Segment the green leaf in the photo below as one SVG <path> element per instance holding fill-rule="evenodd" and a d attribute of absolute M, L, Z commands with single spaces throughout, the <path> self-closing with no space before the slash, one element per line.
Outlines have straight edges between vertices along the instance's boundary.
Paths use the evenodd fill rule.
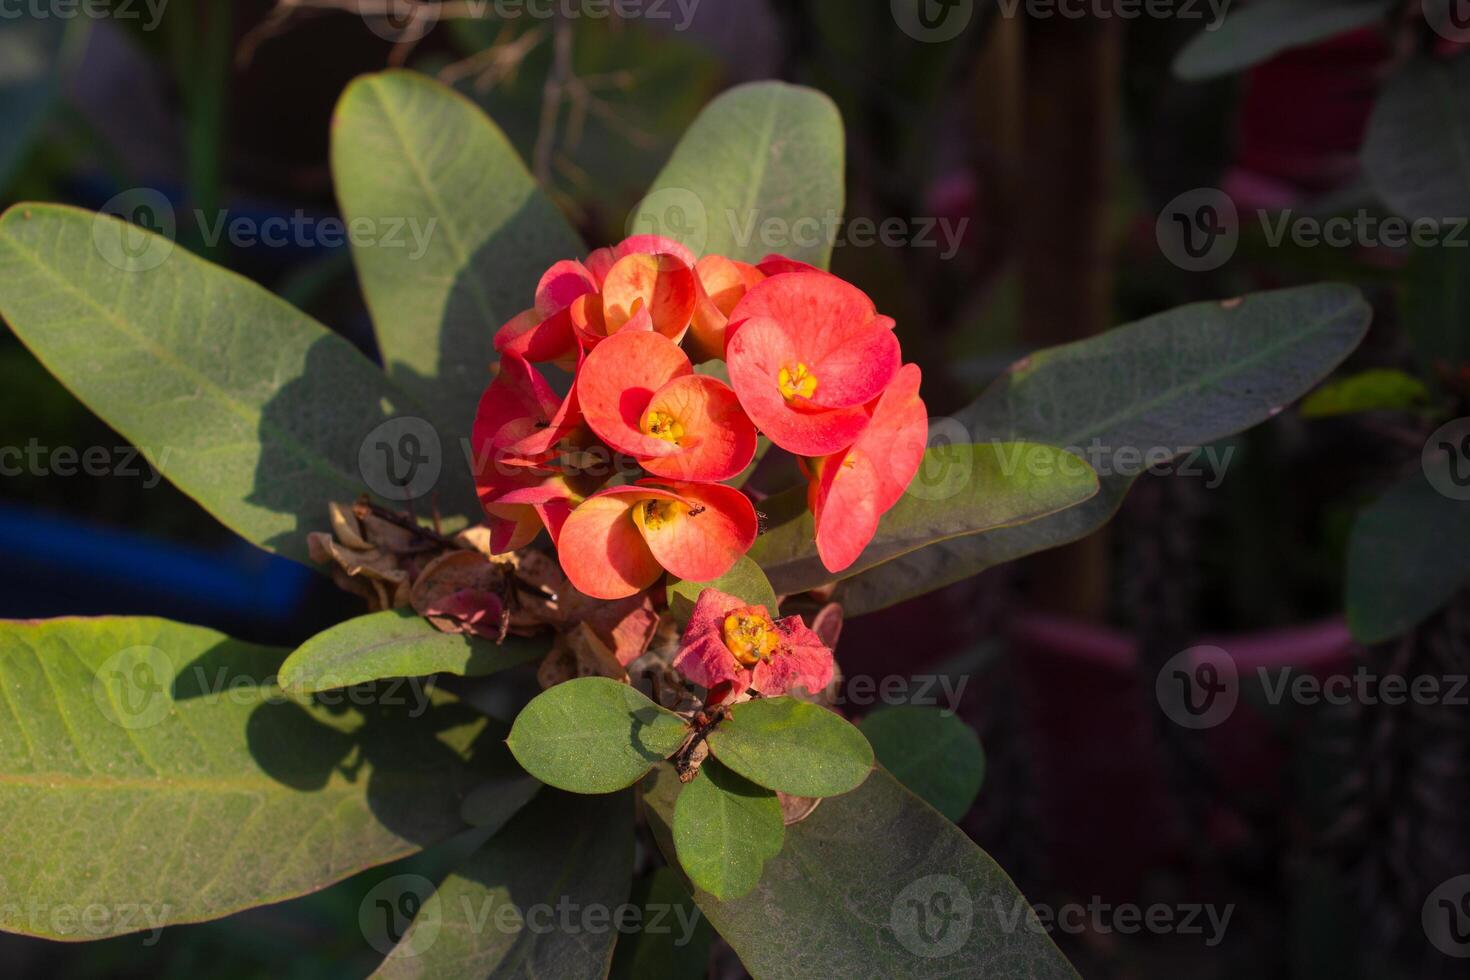
<path fill-rule="evenodd" d="M 629 234 L 658 234 L 678 240 L 699 255 L 718 254 L 752 264 L 774 252 L 824 268 L 830 262 L 833 240 L 844 209 L 844 137 L 841 117 L 835 105 L 821 92 L 774 82 L 761 82 L 734 87 L 709 104 L 685 135 L 629 223 Z"/>
<path fill-rule="evenodd" d="M 788 697 L 757 699 L 735 705 L 707 738 L 711 752 L 724 765 L 761 786 L 800 797 L 824 797 L 847 793 L 864 782 L 873 764 L 873 751 L 860 731 L 840 716 L 820 706 Z"/>
<path fill-rule="evenodd" d="M 312 637 L 288 657 L 281 670 L 281 686 L 295 692 L 308 693 L 343 688 L 383 678 L 418 677 L 442 672 L 463 676 L 485 676 L 545 656 L 547 645 L 536 640 L 507 635 L 504 644 L 465 635 L 442 633 L 410 608 L 372 613 L 348 620 Z"/>
<path fill-rule="evenodd" d="M 460 810 L 463 820 L 470 826 L 481 829 L 487 836 L 496 832 L 540 791 L 542 784 L 526 773 L 515 759 L 504 740 L 510 731 L 507 723 L 492 718 L 487 720 L 476 760 L 480 779 L 465 797 Z"/>
<path fill-rule="evenodd" d="M 902 705 L 883 709 L 865 717 L 859 727 L 872 746 L 878 763 L 913 792 L 951 820 L 957 822 L 967 813 L 978 794 L 984 777 L 985 759 L 979 738 L 970 727 L 953 714 L 935 708 L 911 705 Z"/>
<path fill-rule="evenodd" d="M 406 933 L 373 976 L 385 980 L 417 978 L 476 978 L 480 980 L 545 977 L 561 980 L 600 980 L 605 977 L 618 934 L 612 913 L 628 899 L 634 850 L 633 800 L 625 793 L 599 798 L 578 797 L 546 790 L 449 876 L 423 905 Z"/>
<path fill-rule="evenodd" d="M 1430 397 L 1429 390 L 1422 381 L 1400 370 L 1390 369 L 1370 369 L 1324 384 L 1301 402 L 1300 414 L 1307 418 L 1324 418 L 1377 410 L 1407 411 L 1426 406 Z"/>
<path fill-rule="evenodd" d="M 874 538 L 854 564 L 836 575 L 827 570 L 816 553 L 814 520 L 807 504 L 806 487 L 798 487 L 762 502 L 771 528 L 757 539 L 749 554 L 765 571 L 778 594 L 791 594 L 849 577 L 938 542 L 1032 521 L 1082 503 L 1098 493 L 1098 476 L 1081 458 L 1061 450 L 1037 444 L 997 442 L 977 445 L 955 444 L 928 450 L 914 481 L 896 506 L 882 517 Z"/>
<path fill-rule="evenodd" d="M 1348 623 L 1355 639 L 1364 644 L 1379 643 L 1403 634 L 1446 604 L 1470 579 L 1470 502 L 1445 497 L 1418 468 L 1359 513 L 1350 536 L 1347 563 L 1346 602 Z M 1449 458 L 1441 457 L 1436 464 L 1442 484 L 1447 486 Z"/>
<path fill-rule="evenodd" d="M 765 862 L 780 853 L 785 831 L 782 808 L 774 792 L 754 784 L 711 759 L 706 759 L 695 779 L 683 788 L 676 804 L 671 828 L 681 867 L 696 886 L 722 900 L 742 897 L 756 886 Z"/>
<path fill-rule="evenodd" d="M 1221 20 L 1210 24 L 1179 51 L 1173 66 L 1176 76 L 1187 80 L 1198 81 L 1234 73 L 1266 61 L 1284 51 L 1309 45 L 1382 20 L 1393 5 L 1391 0 L 1257 0 L 1251 4 L 1238 7 L 1231 5 Z"/>
<path fill-rule="evenodd" d="M 6 902 L 0 902 L 0 929 L 55 939 L 88 939 L 216 918 L 317 890 L 369 867 L 394 860 L 467 829 L 459 814 L 461 796 L 482 777 L 470 760 L 486 720 L 447 695 L 412 685 L 388 685 L 352 700 L 329 697 L 314 707 L 289 700 L 273 682 L 285 651 L 238 642 L 210 630 L 150 618 L 106 618 L 0 623 L 0 843 Z M 96 921 L 31 915 L 29 909 L 107 909 Z"/>
<path fill-rule="evenodd" d="M 514 722 L 508 742 L 516 758 L 527 771 L 545 783 L 572 792 L 588 794 L 610 793 L 634 784 L 651 765 L 670 756 L 688 736 L 688 725 L 677 714 L 654 703 L 629 685 L 601 677 L 586 677 L 563 682 L 541 693 L 524 708 Z"/>
<path fill-rule="evenodd" d="M 353 240 L 353 253 L 389 376 L 433 410 L 447 444 L 467 436 L 494 357 L 493 334 L 502 324 L 533 305 L 536 286 L 543 272 L 558 260 L 580 257 L 585 248 L 562 216 L 538 188 L 508 140 L 488 117 L 467 99 L 431 78 L 408 71 L 390 71 L 357 78 L 344 92 L 332 125 L 332 169 L 339 199 L 348 224 L 361 221 L 384 232 L 368 243 Z M 401 225 L 420 234 L 387 235 Z"/>
<path fill-rule="evenodd" d="M 1463 57 L 1444 60 L 1421 58 L 1395 74 L 1386 84 L 1374 108 L 1364 140 L 1361 161 L 1366 175 L 1382 199 L 1399 214 L 1407 218 L 1441 220 L 1470 217 L 1470 65 Z"/>
<path fill-rule="evenodd" d="M 420 412 L 354 347 L 252 282 L 198 258 L 165 239 L 105 216 L 61 206 L 22 203 L 0 217 L 0 313 L 40 361 L 99 416 L 135 444 L 152 465 L 223 523 L 259 546 L 307 562 L 306 533 L 327 525 L 326 504 L 333 500 L 352 500 L 368 489 L 390 486 L 383 465 L 364 440 L 389 417 Z M 439 479 L 446 498 L 474 499 L 466 467 L 450 465 Z"/>
<path fill-rule="evenodd" d="M 610 975 L 611 980 L 707 980 L 713 934 L 708 922 L 700 912 L 678 872 L 666 865 L 635 881 L 631 901 L 639 910 L 639 922 L 649 925 L 619 938 Z M 652 926 L 656 917 L 662 923 L 657 927 Z"/>
<path fill-rule="evenodd" d="M 760 566 L 747 556 L 742 556 L 725 576 L 708 582 L 672 581 L 668 587 L 668 599 L 671 612 L 676 620 L 686 624 L 701 592 L 709 587 L 740 598 L 750 605 L 763 605 L 774 617 L 778 608 L 777 597 Z"/>
<path fill-rule="evenodd" d="M 1033 980 L 1074 980 L 1078 976 L 1035 920 L 1022 895 L 1000 867 L 955 826 L 908 791 L 884 770 L 877 768 L 858 791 L 823 801 L 805 820 L 788 828 L 782 853 L 770 861 L 759 885 L 747 897 L 725 902 L 697 890 L 694 897 L 721 937 L 735 949 L 747 971 L 760 980 L 808 980 L 813 977 L 901 977 L 911 980 L 1024 976 Z M 669 829 L 679 784 L 672 766 L 660 766 L 645 785 L 645 808 L 661 851 L 673 861 Z"/>
<path fill-rule="evenodd" d="M 1031 440 L 1080 452 L 1101 476 L 1101 493 L 1084 504 L 1027 524 L 959 538 L 918 551 L 846 581 L 836 594 L 850 616 L 878 609 L 974 575 L 987 568 L 1084 537 L 1108 522 L 1152 454 L 1184 455 L 1270 419 L 1329 375 L 1364 337 L 1372 311 L 1356 289 L 1340 285 L 1319 285 L 1251 295 L 1228 303 L 1198 303 L 1169 311 L 1093 338 L 1038 352 L 1014 366 L 957 418 L 975 439 Z"/>

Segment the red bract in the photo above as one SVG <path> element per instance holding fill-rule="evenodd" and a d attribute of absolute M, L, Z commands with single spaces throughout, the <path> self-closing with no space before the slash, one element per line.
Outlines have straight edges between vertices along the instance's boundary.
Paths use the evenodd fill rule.
<path fill-rule="evenodd" d="M 757 533 L 757 520 L 753 505 L 741 491 L 718 484 L 643 481 L 637 484 L 603 490 L 579 504 L 562 525 L 558 545 L 563 570 L 574 586 L 593 598 L 616 599 L 631 595 L 654 584 L 665 570 L 686 580 L 705 581 L 724 575 L 752 545 Z"/>
<path fill-rule="evenodd" d="M 597 290 L 598 284 L 590 272 L 579 262 L 567 260 L 555 264 L 544 274 L 536 290 L 534 308 L 517 316 L 500 328 L 494 341 L 495 349 L 503 355 L 514 355 L 532 362 L 555 361 L 569 367 L 574 364 L 578 353 L 579 342 L 573 327 L 570 308 L 579 297 Z"/>
<path fill-rule="evenodd" d="M 868 424 L 869 415 L 864 406 L 878 396 L 894 377 L 901 363 L 899 345 L 891 329 L 893 320 L 878 315 L 870 299 L 859 290 L 835 276 L 819 272 L 794 272 L 771 277 L 750 289 L 731 314 L 725 352 L 732 384 L 746 412 L 774 444 L 802 456 L 827 456 L 852 444 Z"/>
<path fill-rule="evenodd" d="M 797 615 L 773 621 L 765 606 L 749 606 L 740 598 L 712 589 L 705 589 L 698 598 L 673 665 L 686 679 L 710 689 L 729 682 L 740 693 L 750 688 L 766 696 L 778 696 L 800 687 L 813 694 L 826 688 L 833 677 L 833 655 L 821 640 Z"/>
<path fill-rule="evenodd" d="M 570 322 L 577 338 L 589 349 L 619 331 L 653 331 L 678 342 L 690 326 L 697 298 L 697 284 L 694 273 L 694 255 L 681 245 L 658 236 L 634 236 L 612 249 L 600 249 L 589 256 L 585 267 L 598 288 L 577 297 L 570 306 Z"/>
<path fill-rule="evenodd" d="M 880 518 L 900 500 L 922 461 L 927 441 L 927 410 L 919 395 L 921 373 L 917 365 L 904 365 L 888 388 L 869 407 L 870 421 L 852 447 L 809 463 L 809 505 L 815 517 L 817 551 L 825 567 L 833 573 L 852 566 L 874 535 Z"/>
<path fill-rule="evenodd" d="M 651 474 L 675 479 L 714 482 L 734 477 L 750 463 L 757 445 L 757 433 L 731 388 L 714 378 L 694 374 L 689 359 L 674 342 L 656 333 L 620 333 L 590 351 L 576 383 L 581 409 L 590 428 L 611 447 L 634 458 Z"/>
<path fill-rule="evenodd" d="M 698 298 L 693 314 L 690 334 L 700 360 L 720 359 L 724 357 L 729 316 L 749 289 L 764 279 L 766 275 L 756 267 L 711 254 L 699 260 L 695 267 L 698 289 Z"/>

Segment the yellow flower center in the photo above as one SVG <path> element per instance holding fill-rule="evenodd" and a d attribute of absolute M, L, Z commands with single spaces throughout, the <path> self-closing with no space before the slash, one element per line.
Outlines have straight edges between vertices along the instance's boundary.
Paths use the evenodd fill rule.
<path fill-rule="evenodd" d="M 789 401 L 798 397 L 811 398 L 818 385 L 818 379 L 804 363 L 798 363 L 794 366 L 786 366 L 781 368 L 778 375 L 778 386 L 782 395 Z"/>
<path fill-rule="evenodd" d="M 659 411 L 654 411 L 649 413 L 644 422 L 644 430 L 649 435 L 672 443 L 677 444 L 684 434 L 684 427 L 675 417 L 667 413 Z"/>
<path fill-rule="evenodd" d="M 657 531 L 676 517 L 675 502 L 670 500 L 658 499 L 648 499 L 635 506 L 633 514 L 636 523 L 640 525 L 645 531 Z"/>
<path fill-rule="evenodd" d="M 723 640 L 738 662 L 747 667 L 751 667 L 768 658 L 779 648 L 780 636 L 769 615 L 761 607 L 745 607 L 727 614 L 723 624 Z"/>

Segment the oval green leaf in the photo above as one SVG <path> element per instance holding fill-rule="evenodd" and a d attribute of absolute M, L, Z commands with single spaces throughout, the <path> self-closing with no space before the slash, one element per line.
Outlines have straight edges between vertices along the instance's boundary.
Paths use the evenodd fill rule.
<path fill-rule="evenodd" d="M 673 581 L 668 587 L 668 597 L 671 614 L 681 623 L 687 622 L 698 597 L 705 589 L 710 588 L 738 597 L 751 605 L 762 605 L 774 616 L 778 610 L 777 596 L 761 567 L 747 555 L 740 558 L 729 572 L 717 579 L 707 582 Z"/>
<path fill-rule="evenodd" d="M 548 689 L 531 701 L 515 720 L 507 742 L 519 763 L 532 775 L 546 784 L 577 793 L 592 794 L 611 793 L 631 785 L 644 775 L 653 764 L 664 759 L 678 749 L 689 733 L 688 724 L 675 713 L 659 706 L 629 685 L 598 676 L 569 680 Z"/>
<path fill-rule="evenodd" d="M 716 254 L 752 263 L 776 252 L 826 269 L 844 206 L 844 135 L 840 113 L 826 94 L 777 82 L 760 82 L 734 87 L 709 104 L 689 129 L 629 222 L 628 234 L 658 234 L 678 240 L 699 255 Z"/>
<path fill-rule="evenodd" d="M 775 793 L 745 779 L 712 759 L 706 759 L 695 779 L 680 792 L 674 811 L 672 832 L 680 864 L 694 885 L 722 900 L 742 897 L 756 886 L 766 861 L 780 853 L 785 833 L 783 811 Z"/>
<path fill-rule="evenodd" d="M 333 119 L 331 157 L 336 191 L 349 226 L 360 221 L 378 232 L 369 240 L 352 239 L 352 250 L 388 375 L 432 410 L 459 462 L 459 438 L 468 437 L 476 403 L 488 382 L 487 367 L 494 359 L 493 334 L 500 325 L 533 306 L 535 288 L 543 272 L 558 260 L 581 257 L 585 247 L 537 185 L 500 129 L 475 104 L 441 83 L 418 73 L 394 70 L 360 77 L 345 90 Z"/>
<path fill-rule="evenodd" d="M 901 705 L 883 709 L 865 717 L 859 727 L 872 746 L 878 763 L 913 792 L 951 820 L 957 822 L 967 813 L 979 792 L 984 777 L 985 761 L 980 741 L 976 733 L 955 715 L 936 708 L 912 705 Z"/>
<path fill-rule="evenodd" d="M 381 611 L 349 620 L 312 637 L 288 657 L 281 670 L 281 685 L 289 691 L 305 693 L 339 689 L 384 678 L 419 677 L 441 672 L 464 676 L 485 676 L 544 656 L 549 646 L 534 639 L 508 636 L 503 644 L 466 635 L 443 633 L 410 609 Z"/>
<path fill-rule="evenodd" d="M 1470 64 L 1463 58 L 1419 58 L 1390 78 L 1375 104 L 1361 151 L 1362 168 L 1378 194 L 1394 211 L 1407 218 L 1449 222 L 1444 233 L 1449 236 L 1457 226 L 1452 219 L 1470 218 L 1470 80 Z M 1441 245 L 1448 248 L 1452 239 L 1446 237 Z"/>
<path fill-rule="evenodd" d="M 838 715 L 814 704 L 787 697 L 757 699 L 735 705 L 707 738 L 711 751 L 719 761 L 739 774 L 763 787 L 797 796 L 824 797 L 850 792 L 865 780 L 873 764 L 873 750 L 860 731 Z"/>

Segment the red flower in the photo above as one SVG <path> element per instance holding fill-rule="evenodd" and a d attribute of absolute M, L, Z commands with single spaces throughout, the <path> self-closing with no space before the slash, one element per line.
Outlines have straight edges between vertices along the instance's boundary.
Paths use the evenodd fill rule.
<path fill-rule="evenodd" d="M 819 272 L 794 272 L 769 278 L 749 290 L 731 314 L 726 353 L 732 385 L 747 413 L 774 444 L 802 456 L 825 456 L 852 445 L 870 419 L 865 407 L 892 381 L 900 366 L 899 344 L 891 329 L 893 320 L 878 315 L 869 297 L 837 277 Z"/>
<path fill-rule="evenodd" d="M 870 421 L 853 445 L 835 454 L 811 461 L 808 467 L 809 480 L 808 501 L 815 518 L 817 550 L 825 567 L 832 572 L 840 572 L 853 564 L 875 534 L 880 517 L 900 500 L 922 461 L 926 447 L 928 422 L 926 407 L 919 397 L 921 373 L 916 364 L 904 365 L 888 388 L 868 406 Z"/>
<path fill-rule="evenodd" d="M 754 506 L 742 492 L 724 485 L 674 482 L 660 483 L 646 480 L 634 485 L 608 488 L 588 498 L 574 509 L 561 528 L 558 549 L 564 573 L 580 591 L 595 598 L 618 599 L 653 585 L 666 570 L 683 580 L 704 581 L 723 576 L 752 545 L 758 530 Z"/>
<path fill-rule="evenodd" d="M 581 407 L 589 427 L 611 447 L 638 460 L 645 470 L 658 476 L 684 480 L 715 482 L 735 477 L 751 462 L 757 445 L 757 433 L 731 388 L 714 378 L 694 374 L 689 360 L 676 343 L 656 333 L 624 333 L 608 339 L 588 354 L 576 384 Z"/>
<path fill-rule="evenodd" d="M 673 665 L 688 680 L 711 689 L 723 683 L 731 683 L 738 692 L 753 689 L 765 696 L 779 696 L 801 686 L 813 694 L 825 689 L 833 678 L 833 654 L 820 639 L 797 615 L 774 621 L 764 606 L 749 606 L 740 598 L 712 589 L 705 589 L 698 598 Z"/>

